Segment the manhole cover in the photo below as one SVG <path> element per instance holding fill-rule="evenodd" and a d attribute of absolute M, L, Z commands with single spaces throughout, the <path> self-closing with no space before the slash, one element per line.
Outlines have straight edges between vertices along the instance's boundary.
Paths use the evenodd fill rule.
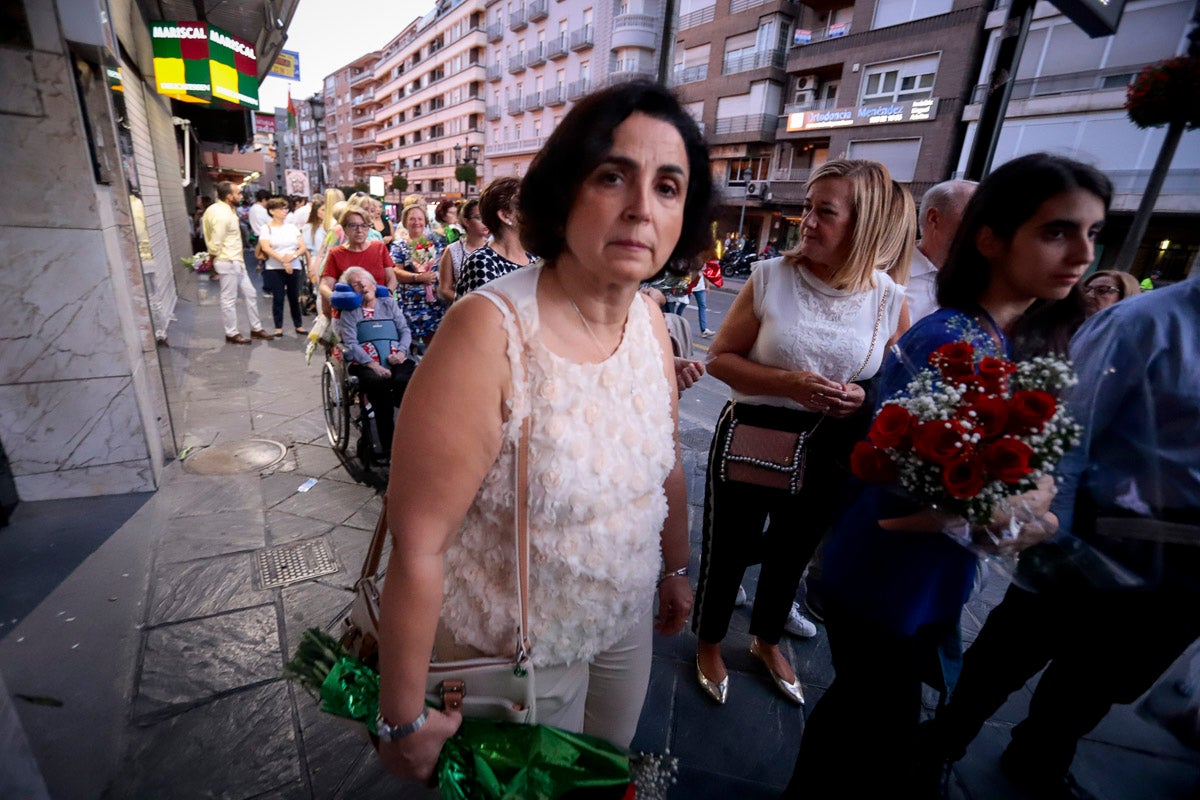
<path fill-rule="evenodd" d="M 323 537 L 294 543 L 290 545 L 264 549 L 255 553 L 255 579 L 259 588 L 266 589 L 278 587 L 337 572 L 340 568 L 333 555 L 328 542 Z"/>
<path fill-rule="evenodd" d="M 195 474 L 222 475 L 256 472 L 279 463 L 286 455 L 286 446 L 279 442 L 267 439 L 251 439 L 245 441 L 208 447 L 189 455 L 183 462 L 184 471 Z"/>
<path fill-rule="evenodd" d="M 708 451 L 712 438 L 712 431 L 701 428 L 693 428 L 679 433 L 679 440 L 681 445 L 695 450 Z"/>

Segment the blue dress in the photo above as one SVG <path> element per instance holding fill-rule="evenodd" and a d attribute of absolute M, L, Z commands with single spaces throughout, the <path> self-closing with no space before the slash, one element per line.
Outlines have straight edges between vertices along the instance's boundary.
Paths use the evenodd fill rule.
<path fill-rule="evenodd" d="M 828 597 L 847 610 L 899 636 L 914 636 L 923 625 L 951 625 L 956 632 L 962 607 L 971 593 L 977 557 L 941 533 L 886 531 L 876 521 L 915 513 L 922 508 L 891 485 L 856 483 L 857 494 L 839 520 L 825 549 L 822 587 Z M 956 309 L 941 309 L 917 322 L 898 342 L 905 361 L 890 352 L 881 369 L 880 403 L 903 393 L 915 369 L 927 368 L 929 355 L 941 345 L 966 340 L 981 354 L 1008 357 L 1008 347 L 1001 333 L 1002 354 L 995 340 L 973 316 Z"/>

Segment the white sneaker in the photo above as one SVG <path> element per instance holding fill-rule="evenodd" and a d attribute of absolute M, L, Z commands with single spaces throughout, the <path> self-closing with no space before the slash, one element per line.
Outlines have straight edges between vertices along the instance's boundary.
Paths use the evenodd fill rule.
<path fill-rule="evenodd" d="M 736 607 L 741 607 L 747 604 L 748 601 L 747 594 L 743 586 L 739 585 L 734 605 Z"/>
<path fill-rule="evenodd" d="M 715 331 L 711 329 L 703 329 L 700 333 L 701 337 L 706 338 L 710 338 L 715 335 Z"/>
<path fill-rule="evenodd" d="M 815 624 L 800 612 L 799 603 L 793 602 L 789 615 L 784 627 L 786 632 L 801 638 L 810 638 L 816 635 L 817 631 Z"/>

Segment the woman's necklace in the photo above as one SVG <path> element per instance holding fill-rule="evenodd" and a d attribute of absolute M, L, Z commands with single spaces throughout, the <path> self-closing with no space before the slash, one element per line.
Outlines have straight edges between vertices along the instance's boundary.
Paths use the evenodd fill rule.
<path fill-rule="evenodd" d="M 603 346 L 590 325 L 576 304 L 571 297 L 567 295 L 568 302 L 569 302 L 591 338 L 602 358 L 606 359 L 611 355 Z"/>

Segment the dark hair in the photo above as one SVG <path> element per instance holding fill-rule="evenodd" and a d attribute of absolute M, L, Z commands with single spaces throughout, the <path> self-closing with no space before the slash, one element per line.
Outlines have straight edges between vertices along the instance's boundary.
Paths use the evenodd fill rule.
<path fill-rule="evenodd" d="M 445 223 L 445 215 L 448 210 L 452 208 L 456 208 L 456 202 L 448 199 L 439 202 L 435 208 L 435 219 L 440 223 Z"/>
<path fill-rule="evenodd" d="M 522 185 L 516 177 L 499 177 L 490 182 L 481 194 L 479 202 L 481 216 L 484 223 L 495 235 L 500 233 L 503 223 L 499 216 L 499 211 L 510 209 L 518 196 Z"/>
<path fill-rule="evenodd" d="M 223 201 L 233 194 L 236 184 L 230 181 L 222 181 L 217 184 L 216 192 L 217 194 L 217 199 Z"/>
<path fill-rule="evenodd" d="M 679 240 L 667 261 L 667 270 L 676 271 L 711 244 L 709 225 L 713 211 L 713 188 L 707 147 L 696 123 L 672 92 L 663 86 L 647 81 L 635 81 L 615 85 L 592 93 L 575 104 L 535 157 L 523 180 L 520 195 L 520 234 L 525 248 L 552 263 L 565 249 L 566 223 L 578 191 L 584 180 L 612 150 L 614 130 L 636 111 L 671 124 L 680 133 L 687 155 L 689 177 Z"/>
<path fill-rule="evenodd" d="M 267 201 L 266 207 L 269 211 L 281 208 L 289 208 L 289 202 L 285 198 L 279 197 L 275 197 Z"/>
<path fill-rule="evenodd" d="M 460 223 L 478 209 L 480 205 L 480 200 L 477 198 L 473 198 L 466 201 L 461 207 L 459 211 L 460 217 Z M 482 214 L 480 211 L 481 220 L 482 222 Z"/>
<path fill-rule="evenodd" d="M 269 191 L 264 189 L 256 190 L 255 197 L 255 201 L 258 202 L 269 199 L 271 195 Z"/>
<path fill-rule="evenodd" d="M 1112 184 L 1108 178 L 1093 167 L 1065 157 L 1046 153 L 1035 153 L 1017 158 L 1002 165 L 983 180 L 967 204 L 946 263 L 937 273 L 937 300 L 939 306 L 973 311 L 991 282 L 991 263 L 979 252 L 976 242 L 979 233 L 985 226 L 1004 242 L 1011 240 L 1018 228 L 1032 217 L 1044 202 L 1060 193 L 1074 189 L 1085 189 L 1101 199 L 1107 213 L 1112 199 Z"/>

